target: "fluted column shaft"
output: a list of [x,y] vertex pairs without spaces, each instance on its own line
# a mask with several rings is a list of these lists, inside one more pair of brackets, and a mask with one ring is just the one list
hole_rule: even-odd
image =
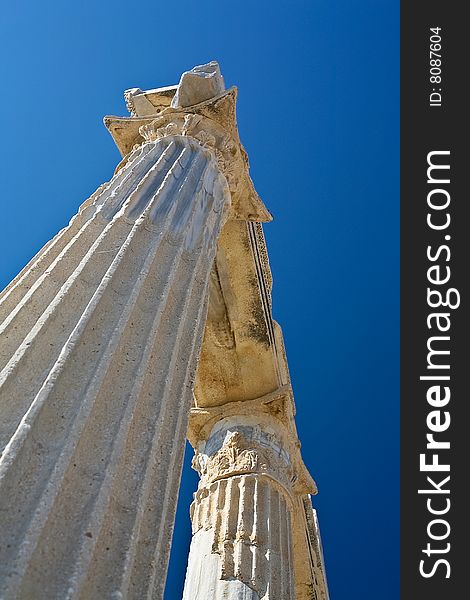
[[193,532],[183,600],[294,600],[294,593],[291,518],[293,500],[291,485],[293,471],[289,455],[273,431],[256,424],[257,418],[240,420],[235,418],[218,424],[196,454],[194,464],[202,477],[191,508]]
[[189,136],[172,135],[144,144],[133,152],[125,166],[84,204],[69,226],[48,243],[4,292],[0,302],[0,452],[0,596],[4,600],[16,598],[99,599],[162,598],[193,382],[202,339],[207,302],[207,282],[230,194],[211,152]]

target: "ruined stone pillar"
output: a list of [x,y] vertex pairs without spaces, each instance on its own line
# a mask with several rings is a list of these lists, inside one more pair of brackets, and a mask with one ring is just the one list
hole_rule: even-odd
[[227,403],[205,408],[193,406],[190,417],[189,438],[195,450],[193,465],[200,475],[200,482],[191,507],[192,536],[183,600],[329,600],[318,522],[309,495],[318,491],[303,462],[293,420],[294,408],[289,384],[260,398]]
[[84,203],[68,227],[50,241],[2,294],[0,308],[0,452],[0,598],[5,599],[161,599],[172,532],[193,383],[206,319],[208,282],[222,225],[228,218],[265,220],[267,213],[253,190],[235,122],[235,89],[226,92],[216,62],[183,74],[180,85],[146,92],[135,89],[125,94],[132,116],[125,118],[109,117],[105,121],[124,157],[113,178]]
[[191,508],[193,534],[183,600],[251,599],[288,600],[295,598],[292,538],[292,513],[294,506],[294,467],[286,439],[275,420],[263,416],[222,418],[213,428],[207,440],[200,444],[193,463],[202,478]]
[[221,234],[211,277],[207,320],[189,422],[188,438],[195,451],[193,466],[200,474],[200,481],[191,506],[192,536],[183,600],[329,600],[318,522],[309,497],[318,490],[302,459],[295,423],[295,407],[281,329],[273,319],[271,306],[272,278],[261,224],[228,220]]

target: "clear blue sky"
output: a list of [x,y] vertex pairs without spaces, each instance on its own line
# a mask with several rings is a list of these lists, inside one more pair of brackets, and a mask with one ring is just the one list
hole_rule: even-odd
[[[101,182],[110,178],[120,156],[102,122],[104,114],[126,114],[122,93],[128,87],[150,88],[177,83],[181,72],[213,58],[219,61],[227,84],[239,86],[238,118],[241,138],[249,154],[253,181],[276,220],[265,227],[274,279],[274,315],[283,328],[297,406],[297,418],[304,458],[320,488],[315,503],[319,514],[332,600],[394,600],[398,597],[399,439],[398,427],[399,173],[399,0],[336,0],[231,2],[87,1],[31,1],[3,2],[0,23],[2,101],[0,282],[2,288],[43,244],[63,226]],[[189,539],[188,507],[197,479],[190,471],[187,453],[166,600],[180,599]]]

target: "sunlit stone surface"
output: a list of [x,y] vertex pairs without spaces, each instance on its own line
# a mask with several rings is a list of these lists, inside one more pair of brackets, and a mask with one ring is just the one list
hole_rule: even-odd
[[184,595],[185,600],[240,599],[262,600],[328,599],[318,527],[309,495],[317,490],[302,461],[294,421],[294,405],[280,329],[271,316],[271,278],[261,222],[271,220],[249,177],[247,156],[239,140],[235,114],[236,88],[226,90],[216,62],[183,73],[179,85],[147,91],[134,88],[124,93],[131,117],[106,117],[105,123],[123,156],[113,178],[84,203],[70,223],[37,254],[0,297],[0,599],[162,599],[186,435],[196,450],[194,465],[202,478],[192,506],[193,536]]

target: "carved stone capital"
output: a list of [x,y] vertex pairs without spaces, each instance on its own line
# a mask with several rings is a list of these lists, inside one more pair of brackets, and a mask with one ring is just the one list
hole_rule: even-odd
[[[203,146],[211,150],[216,158],[219,169],[226,177],[232,197],[231,218],[259,222],[271,221],[272,217],[257,194],[249,174],[249,166],[247,154],[240,141],[236,121],[236,103],[237,91],[234,87],[214,97],[193,106],[177,107],[168,105],[170,97],[175,94],[177,87],[164,88],[164,93],[158,90],[143,92],[137,88],[126,91],[125,97],[132,117],[105,117],[104,122],[114,139],[124,158],[134,149],[147,141],[173,135],[185,135],[193,137]],[[137,115],[137,105],[141,109]],[[126,163],[124,159],[120,166]]]
[[[298,521],[303,519],[303,505],[306,491],[316,491],[312,479],[309,487],[304,475],[298,476],[306,468],[299,461],[297,440],[281,421],[260,411],[262,403],[258,402],[258,411],[252,403],[250,416],[235,415],[218,421],[212,428],[207,439],[200,442],[193,461],[193,468],[198,471],[201,479],[191,507],[191,516],[193,537],[187,578],[183,600],[192,600],[196,592],[202,597],[227,598],[241,597],[241,589],[245,595],[249,587],[255,594],[242,597],[278,600],[292,599],[296,596],[294,576],[297,577],[298,567],[294,567],[294,549],[304,537],[306,533]],[[308,580],[313,567],[307,564],[307,575],[298,581]],[[300,564],[305,565],[309,557],[305,552]],[[295,540],[292,536],[293,523],[297,527]],[[274,396],[270,400],[269,404],[279,399]],[[207,571],[207,580],[200,575]],[[236,581],[244,586],[238,589]],[[304,599],[314,597],[301,595]]]
[[170,113],[156,118],[152,121],[141,126],[138,131],[144,140],[151,141],[168,136],[177,135],[190,136],[196,140],[204,147],[208,149],[214,154],[219,168],[226,177],[231,193],[236,195],[242,183],[242,176],[247,166],[246,154],[242,152],[240,144],[220,125],[214,121],[200,114],[188,113]]
[[[192,407],[190,413],[188,438],[195,449],[195,456],[193,466],[200,474],[203,485],[219,478],[230,476],[229,458],[236,458],[232,474],[243,473],[237,470],[243,464],[244,472],[248,472],[269,475],[276,480],[294,495],[317,494],[317,488],[302,459],[294,419],[294,407],[290,386],[286,385],[275,392],[260,398],[238,402],[229,402],[219,406],[202,408]],[[248,457],[254,454],[257,458],[256,468],[248,469]],[[217,464],[225,469],[219,470],[220,474],[215,476]],[[287,464],[288,472],[284,470]]]
[[240,430],[227,431],[222,445],[214,454],[210,455],[200,452],[196,452],[192,466],[199,474],[201,478],[200,487],[206,487],[218,480],[238,475],[254,474],[263,475],[282,485],[285,489],[290,491],[294,477],[294,470],[288,454],[280,445],[277,439],[272,435],[267,434],[255,429],[244,433]]

